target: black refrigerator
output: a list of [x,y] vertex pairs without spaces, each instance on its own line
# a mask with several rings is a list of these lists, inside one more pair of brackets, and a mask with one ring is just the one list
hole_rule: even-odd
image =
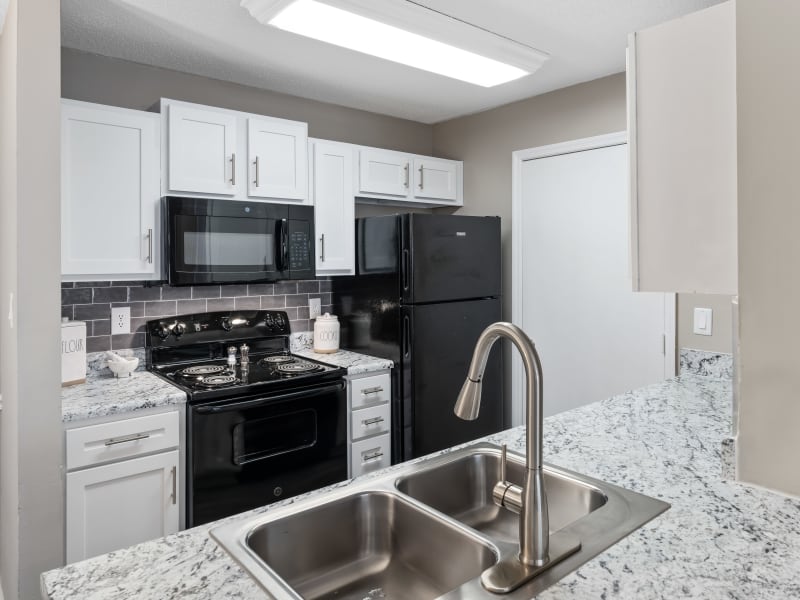
[[485,371],[480,416],[476,421],[464,421],[454,416],[453,407],[467,373],[475,343],[485,327],[501,319],[501,245],[499,217],[419,214],[405,214],[362,218],[356,221],[356,276],[333,278],[333,300],[342,328],[342,347],[394,361],[392,399],[392,459],[394,463],[420,456],[499,431],[503,428],[503,407],[500,345],[492,351]]

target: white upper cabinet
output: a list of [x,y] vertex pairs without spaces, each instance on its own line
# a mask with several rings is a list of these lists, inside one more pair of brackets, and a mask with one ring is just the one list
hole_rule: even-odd
[[641,291],[737,294],[737,152],[735,3],[727,2],[633,34],[629,39],[628,70],[629,144],[631,172],[632,261],[635,289]]
[[315,207],[316,256],[316,271],[318,275],[336,275],[353,274],[355,261],[354,254],[355,247],[354,188],[353,184],[354,148],[348,144],[315,140],[310,140],[309,144],[312,167],[312,194]]
[[304,201],[308,197],[307,140],[307,124],[278,119],[248,118],[248,193],[250,197],[269,198],[280,198]]
[[458,198],[458,187],[460,162],[424,157],[418,157],[413,160],[414,168],[414,194],[416,198],[436,199],[456,202]]
[[[229,112],[197,108],[178,104],[168,105],[168,189],[174,192],[189,192],[235,196],[240,188],[236,178],[237,146],[237,117]],[[245,156],[241,155],[237,158],[242,161]]]
[[62,277],[66,280],[97,279],[156,279],[160,276],[158,233],[160,140],[159,115],[150,113],[67,100],[63,100],[61,118],[61,224]]
[[196,196],[309,204],[308,183],[307,124],[300,122],[165,99],[161,99],[161,110],[164,135],[163,148],[164,153],[162,195]]
[[399,206],[463,206],[462,181],[462,162],[381,149],[361,147],[359,151],[357,201]]
[[359,153],[359,192],[363,193],[395,196],[401,198],[411,197],[411,172],[413,155],[385,150],[362,148]]

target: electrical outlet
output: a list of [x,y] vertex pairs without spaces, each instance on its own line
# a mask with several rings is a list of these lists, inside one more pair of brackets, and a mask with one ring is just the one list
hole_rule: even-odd
[[309,318],[314,319],[320,315],[321,309],[321,298],[309,298]]
[[111,309],[111,333],[115,335],[120,334],[130,334],[130,307],[117,307]]

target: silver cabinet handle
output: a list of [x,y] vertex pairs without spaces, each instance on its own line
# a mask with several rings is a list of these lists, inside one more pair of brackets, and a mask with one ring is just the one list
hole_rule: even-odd
[[231,177],[230,181],[231,185],[235,186],[236,184],[236,157],[235,153],[232,153],[231,158]]
[[321,234],[320,239],[321,248],[320,259],[323,263],[325,260],[325,234]]
[[[381,458],[384,453],[377,448],[372,451],[368,451],[362,454],[362,459],[364,463],[377,459]],[[369,452],[373,452],[370,455]]]
[[254,181],[256,188],[260,187],[259,165],[259,158],[257,155],[254,162],[255,168],[255,181]]
[[361,394],[365,396],[370,394],[374,394],[379,393],[384,391],[384,388],[381,386],[375,386],[377,387],[365,388],[361,390]]
[[404,181],[404,187],[407,188],[409,187],[410,163],[406,163],[404,169],[405,178]]
[[362,427],[366,428],[367,427],[380,423],[384,421],[384,417],[376,417],[374,418],[373,418],[362,420]]
[[175,505],[177,504],[177,467],[173,466],[171,470],[172,480],[172,491],[171,496],[172,504]]
[[423,167],[424,166],[420,165],[419,170],[419,186],[420,190],[422,190],[424,186],[423,185],[423,173],[424,175]]
[[148,227],[147,239],[148,237],[148,251],[147,262],[152,265],[153,261],[153,229]]
[[143,434],[135,434],[118,438],[110,438],[105,442],[105,446],[110,446],[125,443],[137,441],[149,438],[151,434]]

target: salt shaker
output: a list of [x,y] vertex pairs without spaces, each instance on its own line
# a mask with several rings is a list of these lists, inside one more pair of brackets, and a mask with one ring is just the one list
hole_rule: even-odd
[[228,349],[228,354],[227,363],[230,370],[235,370],[236,364],[236,356],[237,348],[234,346],[229,346]]

